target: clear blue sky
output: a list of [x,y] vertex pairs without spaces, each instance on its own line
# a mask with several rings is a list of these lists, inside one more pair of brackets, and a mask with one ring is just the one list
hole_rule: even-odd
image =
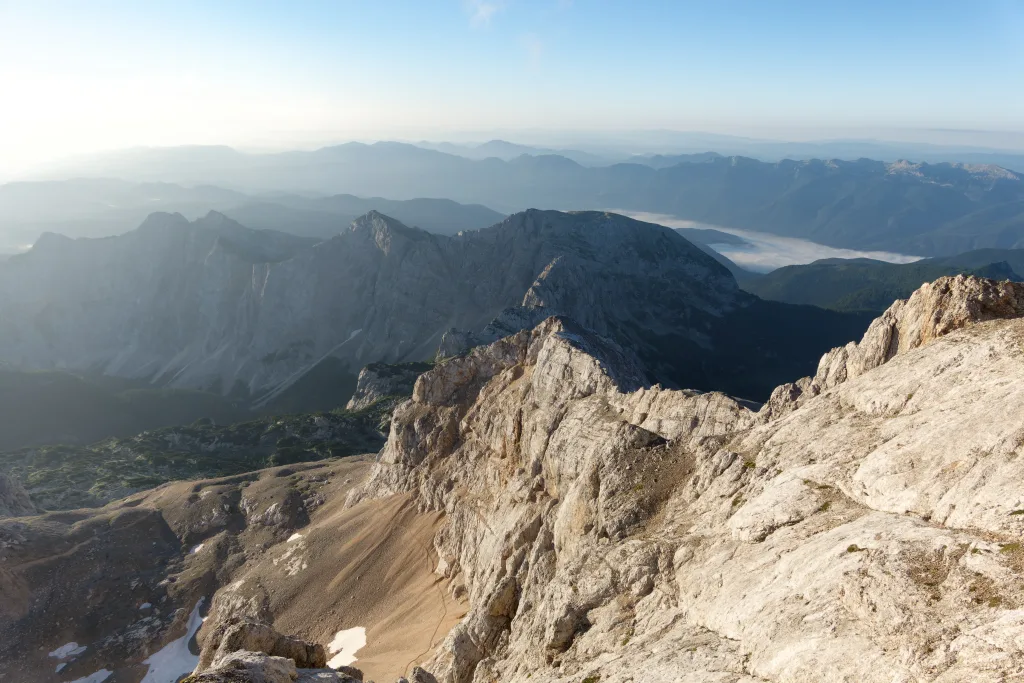
[[457,137],[458,132],[524,128],[575,129],[673,128],[758,135],[776,130],[847,134],[879,128],[953,128],[1021,131],[1024,127],[1024,0],[699,1],[499,0],[337,0],[318,2],[103,0],[0,0],[0,157],[22,161],[68,152],[146,144],[216,143],[273,147],[352,139]]

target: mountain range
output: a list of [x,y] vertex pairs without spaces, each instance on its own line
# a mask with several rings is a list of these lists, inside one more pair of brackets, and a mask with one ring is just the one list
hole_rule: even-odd
[[384,142],[371,145],[352,143],[317,150],[251,155],[224,147],[176,148],[126,151],[94,159],[84,171],[90,175],[262,191],[337,193],[397,198],[442,197],[512,213],[532,206],[562,210],[598,207],[666,214],[697,222],[808,239],[830,246],[923,255],[949,255],[978,248],[1012,248],[1024,244],[1024,183],[1019,174],[997,166],[942,163],[820,160],[764,162],[745,157],[704,154],[659,161],[656,168],[640,162],[589,168],[559,154],[523,155],[505,161],[499,158],[472,159],[402,143]]
[[[728,270],[671,229],[601,212],[566,213],[531,210],[510,217],[488,229],[445,236],[410,227],[374,211],[358,219],[345,231],[321,242],[277,232],[251,230],[216,212],[191,223],[179,214],[153,213],[137,230],[115,237],[76,240],[47,233],[29,251],[0,263],[0,358],[19,369],[69,369],[150,381],[160,386],[209,390],[261,405],[277,400],[305,381],[304,394],[324,385],[354,387],[356,371],[368,363],[430,360],[445,341],[456,353],[469,339],[489,340],[529,327],[550,314],[565,315],[629,348],[652,381],[700,389],[716,388],[759,401],[783,378],[808,371],[824,350],[855,337],[869,321],[865,316],[763,301],[740,290]],[[808,324],[818,331],[813,337],[802,333]]]
[[410,225],[443,235],[491,226],[505,216],[480,205],[461,205],[450,200],[419,198],[401,201],[379,198],[361,198],[350,195],[309,196],[276,192],[253,195],[212,186],[185,187],[168,183],[141,183],[107,179],[77,178],[72,180],[10,183],[0,186],[0,251],[22,251],[46,231],[73,237],[100,237],[121,234],[135,228],[151,213],[158,210],[197,218],[214,209],[254,229],[276,230],[307,237],[328,238],[344,230],[352,220],[372,210],[382,211]]

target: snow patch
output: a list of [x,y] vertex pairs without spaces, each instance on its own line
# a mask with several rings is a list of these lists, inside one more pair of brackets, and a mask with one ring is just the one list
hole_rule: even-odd
[[142,662],[150,666],[141,683],[175,683],[183,676],[192,672],[198,664],[199,655],[190,653],[189,643],[202,624],[204,620],[200,615],[200,610],[205,598],[200,598],[189,617],[186,634],[182,637],[170,643]]
[[59,673],[67,666],[67,662],[62,662],[56,666],[55,673]]
[[87,648],[87,646],[79,646],[77,642],[72,641],[56,649],[48,654],[48,656],[61,660],[76,656],[84,652]]
[[287,540],[289,543],[300,539],[304,536],[303,535],[299,533],[294,533],[294,534],[290,536]]
[[337,632],[334,638],[328,645],[328,650],[333,656],[328,662],[328,666],[335,668],[342,666],[348,666],[357,661],[356,654],[360,649],[366,645],[365,627],[355,627]]
[[114,673],[109,670],[103,669],[88,676],[80,678],[70,682],[71,683],[103,683]]
[[283,563],[283,571],[288,576],[294,576],[308,567],[308,563],[302,553],[305,548],[305,543],[301,542],[301,538],[292,545],[278,558],[273,559],[273,564],[275,567]]
[[140,605],[139,610],[144,610],[148,609],[152,607],[152,603],[147,602]]
[[190,554],[195,554],[202,550],[205,544],[204,543],[200,543],[191,549]]

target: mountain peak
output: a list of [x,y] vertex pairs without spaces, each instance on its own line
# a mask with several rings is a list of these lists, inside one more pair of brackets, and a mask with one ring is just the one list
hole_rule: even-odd
[[376,210],[372,210],[353,221],[348,232],[354,235],[364,235],[375,242],[385,253],[389,253],[395,239],[421,241],[433,239],[431,234],[421,229],[407,226],[399,221]]
[[150,214],[146,218],[137,229],[138,232],[143,232],[174,229],[188,226],[190,223],[181,213],[155,212]]

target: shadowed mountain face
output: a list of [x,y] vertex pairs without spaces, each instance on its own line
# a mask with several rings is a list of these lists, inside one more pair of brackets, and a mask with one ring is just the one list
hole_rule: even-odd
[[176,387],[210,388],[252,397],[258,405],[274,399],[323,368],[351,375],[370,362],[420,361],[432,358],[449,328],[500,336],[553,314],[564,315],[630,349],[642,361],[650,380],[697,389],[719,389],[762,400],[780,380],[812,370],[821,353],[860,334],[867,319],[761,301],[739,290],[727,269],[670,229],[600,212],[565,213],[529,210],[485,230],[446,237],[411,228],[374,211],[359,219],[345,232],[320,244],[278,233],[249,230],[216,213],[191,224],[179,215],[153,214],[137,231],[118,237],[88,241],[47,236],[30,252],[0,265],[0,359],[15,367],[86,369],[123,377],[147,378]]
[[[565,209],[597,207],[668,214],[695,221],[808,239],[830,246],[929,255],[946,255],[979,248],[1010,248],[1024,245],[1024,182],[1018,174],[999,167],[944,163],[817,160],[768,163],[744,157],[708,155],[664,160],[662,164],[625,163],[591,168],[556,154],[475,160],[391,141],[369,145],[353,143],[314,151],[251,156],[228,149],[181,148],[127,152],[96,160],[92,172],[121,177],[295,192],[348,192],[361,195],[406,198],[430,196],[486,205],[509,212],[532,206]],[[202,165],[190,161],[198,155],[204,158]]]

